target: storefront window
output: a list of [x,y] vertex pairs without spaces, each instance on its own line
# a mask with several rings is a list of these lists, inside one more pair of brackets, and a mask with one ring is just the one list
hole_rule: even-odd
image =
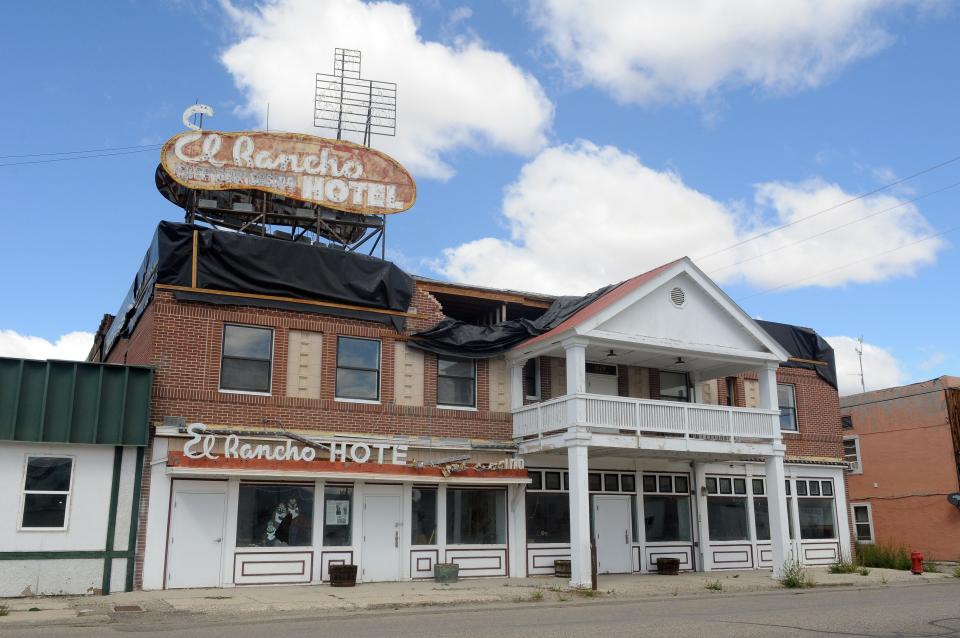
[[324,490],[324,508],[323,545],[328,546],[350,546],[352,541],[352,502],[353,488],[349,486],[326,486]]
[[241,484],[239,488],[239,498],[237,522],[237,547],[308,546],[312,544],[312,532],[314,487],[284,484],[265,485],[261,484]]
[[416,545],[435,545],[437,541],[437,507],[438,489],[432,488],[414,487],[412,491],[412,533],[411,544]]
[[708,497],[708,524],[710,540],[720,541],[749,540],[749,532],[746,493],[746,479],[738,477],[707,477],[706,482]]
[[647,542],[689,542],[691,538],[691,510],[687,475],[645,474],[643,478],[644,498],[644,525]]
[[499,544],[506,544],[506,492],[502,490],[462,489],[457,488],[447,490],[447,542],[452,545]]
[[800,525],[801,539],[807,540],[812,539],[836,539],[835,528],[834,503],[833,498],[798,498],[798,507]]
[[526,495],[526,519],[527,541],[531,543],[566,543],[570,542],[569,517],[569,495],[565,493],[529,492]]

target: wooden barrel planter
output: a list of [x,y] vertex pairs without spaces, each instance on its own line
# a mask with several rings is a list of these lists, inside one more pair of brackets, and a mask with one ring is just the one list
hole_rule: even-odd
[[661,575],[678,575],[679,572],[680,560],[675,558],[666,558],[662,557],[657,559],[656,563],[657,567],[657,573]]
[[352,587],[356,585],[357,565],[329,565],[330,585],[334,587]]
[[559,559],[554,561],[555,576],[562,578],[571,578],[572,576],[571,560]]
[[434,576],[435,582],[442,583],[453,583],[458,581],[459,565],[455,563],[435,563],[434,568]]

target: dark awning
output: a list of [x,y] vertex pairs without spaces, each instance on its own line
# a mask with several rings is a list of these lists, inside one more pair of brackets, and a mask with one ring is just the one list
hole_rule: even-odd
[[153,370],[149,367],[68,361],[46,361],[8,358],[0,358],[0,440],[48,443],[70,443],[145,446],[148,440],[149,416]]

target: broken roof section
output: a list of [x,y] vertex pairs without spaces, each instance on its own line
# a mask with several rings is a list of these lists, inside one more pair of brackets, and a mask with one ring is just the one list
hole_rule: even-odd
[[[686,348],[714,356],[751,360],[777,361],[784,366],[811,369],[836,388],[836,374],[832,351],[826,341],[810,329],[771,322],[758,322],[752,319],[688,258],[684,257],[619,283],[580,297],[557,297],[545,313],[532,321],[522,318],[485,325],[476,325],[450,317],[433,328],[415,335],[411,345],[439,354],[471,358],[487,358],[512,351],[519,356],[538,356],[568,337],[590,336],[611,346],[635,347],[666,351]],[[671,295],[675,284],[679,284],[691,299],[697,299],[705,312],[670,316],[669,304],[664,304],[653,292],[662,289]],[[488,295],[498,292],[484,288]],[[527,294],[501,291],[505,294]]]

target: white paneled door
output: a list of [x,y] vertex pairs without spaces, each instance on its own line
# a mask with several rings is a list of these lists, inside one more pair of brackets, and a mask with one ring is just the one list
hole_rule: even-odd
[[361,561],[363,582],[399,581],[401,576],[401,543],[402,523],[401,510],[402,494],[400,486],[369,485],[365,487],[363,519],[363,541]]
[[593,499],[594,515],[594,533],[596,541],[598,570],[599,574],[616,573],[628,573],[632,571],[632,531],[630,495],[595,495]]
[[173,494],[168,545],[166,588],[217,587],[221,585],[223,542],[226,499],[226,482],[199,482],[190,486],[177,486]]

